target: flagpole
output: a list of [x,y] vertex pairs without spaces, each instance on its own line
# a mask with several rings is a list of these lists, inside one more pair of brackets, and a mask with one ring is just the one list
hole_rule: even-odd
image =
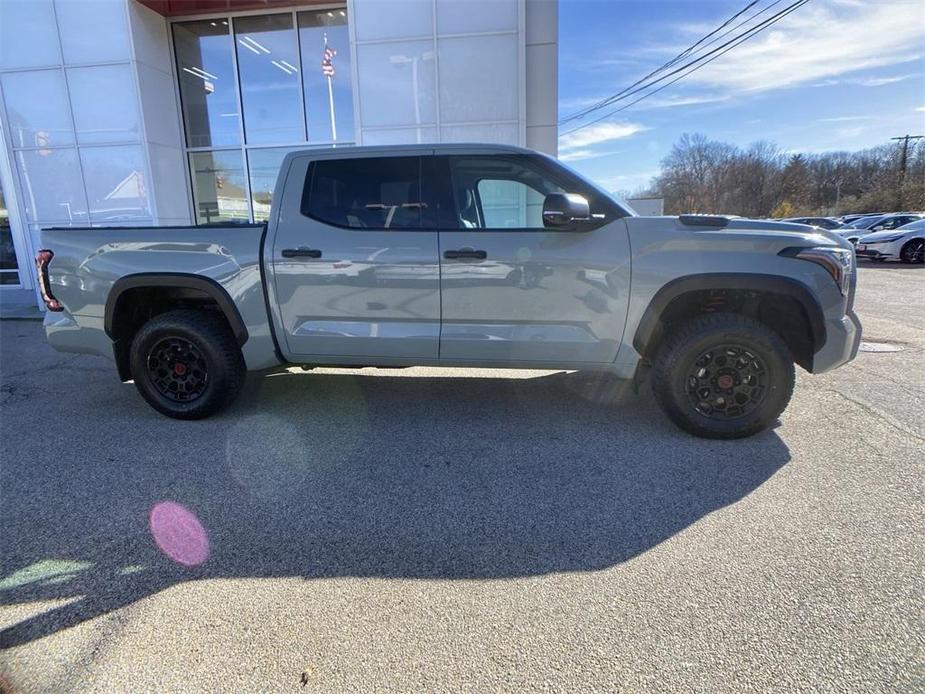
[[[332,141],[336,141],[337,138],[335,113],[333,95],[332,78],[330,74],[327,74],[327,80],[330,114],[332,133]],[[328,42],[326,32],[324,35],[324,43],[325,53],[326,55]]]

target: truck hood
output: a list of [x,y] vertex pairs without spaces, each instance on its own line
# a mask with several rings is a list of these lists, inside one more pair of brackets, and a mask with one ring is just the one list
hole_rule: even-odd
[[628,226],[632,233],[634,226],[642,229],[651,228],[653,222],[664,229],[687,235],[694,234],[706,241],[709,237],[714,237],[718,240],[734,238],[749,238],[755,240],[777,240],[796,246],[838,246],[850,249],[854,247],[845,239],[831,231],[808,225],[783,221],[753,219],[738,217],[699,215],[682,215],[680,216],[642,217],[627,218]]

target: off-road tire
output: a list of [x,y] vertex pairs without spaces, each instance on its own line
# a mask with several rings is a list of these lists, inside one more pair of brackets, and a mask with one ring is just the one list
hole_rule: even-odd
[[[246,367],[240,350],[230,328],[222,316],[207,310],[177,310],[157,315],[142,326],[133,338],[130,353],[130,366],[136,387],[144,399],[156,410],[167,416],[178,419],[199,419],[204,418],[228,406],[238,395],[244,382]],[[187,402],[179,402],[164,394],[158,384],[158,373],[148,366],[153,358],[152,349],[162,355],[163,345],[172,341],[188,345],[205,375],[201,380],[199,392]]]
[[[680,428],[698,437],[721,439],[745,438],[766,429],[776,421],[789,402],[793,391],[795,372],[792,354],[782,338],[765,325],[751,318],[731,313],[712,313],[698,316],[678,325],[669,331],[655,358],[652,369],[652,389],[658,403],[670,420]],[[755,403],[747,403],[752,408],[739,416],[709,416],[698,410],[698,405],[691,401],[697,397],[690,392],[691,377],[700,358],[711,350],[726,345],[737,347],[758,359],[765,375],[761,398]]]
[[909,264],[921,264],[925,263],[925,255],[923,255],[923,246],[925,246],[925,239],[916,238],[909,241],[903,246],[900,252],[900,259],[902,263]]

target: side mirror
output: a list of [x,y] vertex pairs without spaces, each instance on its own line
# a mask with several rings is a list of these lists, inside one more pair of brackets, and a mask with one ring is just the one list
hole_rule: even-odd
[[589,204],[586,198],[578,194],[568,193],[552,193],[545,196],[542,214],[544,226],[550,228],[565,228],[571,226],[576,222],[588,222],[591,218]]
[[884,226],[886,225],[880,224],[875,226],[870,230],[873,231],[877,231],[882,230],[886,227]]

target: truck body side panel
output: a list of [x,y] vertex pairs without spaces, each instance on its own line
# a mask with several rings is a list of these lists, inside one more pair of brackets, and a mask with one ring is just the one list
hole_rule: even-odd
[[278,364],[265,303],[259,262],[261,241],[264,229],[262,225],[229,225],[225,227],[176,227],[64,229],[42,231],[42,245],[55,253],[49,268],[49,280],[53,294],[64,306],[64,312],[47,314],[45,323],[49,341],[56,349],[98,354],[112,358],[112,342],[104,331],[106,305],[116,280],[140,274],[185,274],[209,278],[219,284],[229,295],[247,328],[248,338],[241,348],[248,369],[268,368]]

